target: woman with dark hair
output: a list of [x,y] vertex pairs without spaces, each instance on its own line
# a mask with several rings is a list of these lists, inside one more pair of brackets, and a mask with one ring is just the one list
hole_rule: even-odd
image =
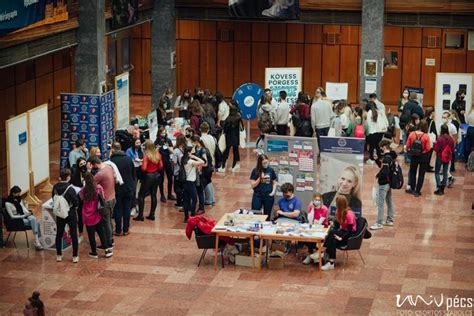
[[197,132],[199,132],[200,127],[202,120],[203,109],[201,105],[198,100],[193,100],[192,104],[188,107],[190,114],[190,126]]
[[409,97],[410,93],[408,89],[404,89],[400,98],[397,104],[397,108],[399,113],[401,114],[403,111],[405,104],[409,102]]
[[269,219],[271,214],[274,202],[274,197],[276,192],[277,178],[275,171],[269,165],[269,160],[268,155],[262,154],[258,156],[256,167],[252,171],[250,176],[251,184],[251,188],[253,189],[253,193],[251,207],[252,210],[259,210],[263,209],[264,214],[267,215],[267,219]]
[[301,91],[298,95],[297,102],[290,111],[290,114],[292,114],[292,119],[293,125],[295,129],[295,136],[310,137],[313,135],[313,129],[311,126],[311,108],[309,104],[309,100],[308,96],[305,92]]
[[428,124],[428,134],[430,138],[430,143],[432,148],[429,153],[429,157],[428,160],[429,164],[427,172],[433,172],[435,168],[431,166],[431,160],[433,152],[433,147],[437,140],[438,135],[435,120],[435,113],[433,107],[428,107],[425,112],[425,118]]
[[43,316],[45,315],[45,311],[44,304],[41,300],[40,297],[40,293],[36,291],[34,291],[31,296],[28,300],[26,304],[24,309],[23,314],[29,316]]
[[[87,160],[81,157],[77,159],[77,163],[76,164],[77,168],[75,168],[70,181],[69,183],[78,189],[83,187],[84,183],[84,175],[87,171]],[[78,225],[79,235],[82,236],[84,227],[82,215],[82,202],[83,201],[79,200],[79,204],[77,208]]]
[[159,126],[164,126],[168,125],[166,108],[167,106],[167,100],[163,97],[161,98],[160,98],[158,106],[156,110],[157,116],[157,122]]
[[191,153],[191,148],[187,147],[184,150],[183,156],[181,160],[181,164],[185,170],[186,176],[186,180],[183,184],[183,194],[184,210],[185,216],[184,221],[186,224],[190,215],[195,216],[196,207],[197,201],[197,194],[196,183],[198,175],[198,168],[204,164],[204,161]]
[[346,197],[341,195],[336,198],[336,209],[334,225],[329,231],[324,243],[329,260],[321,269],[325,271],[334,269],[334,264],[336,257],[336,251],[337,247],[347,244],[348,238],[357,232],[357,225],[356,216],[349,206]]
[[[91,250],[89,257],[96,259],[98,259],[97,248],[95,237],[96,231],[102,244],[105,248],[105,257],[107,258],[113,256],[112,247],[107,238],[105,238],[105,233],[104,222],[100,213],[99,212],[99,200],[104,197],[104,191],[101,185],[99,185],[95,182],[94,178],[90,172],[84,173],[85,184],[79,193],[79,196],[83,203],[83,211],[84,223],[86,227]],[[98,198],[100,194],[101,198]]]
[[[433,193],[437,195],[444,195],[444,190],[447,184],[449,164],[452,159],[452,153],[454,152],[455,146],[454,142],[452,138],[449,134],[449,129],[447,125],[443,124],[440,130],[440,135],[434,147],[434,151],[436,152],[435,173],[435,178],[437,186],[437,190]],[[443,180],[441,182],[440,173],[442,167]]]
[[192,141],[195,156],[203,160],[205,163],[198,168],[198,175],[196,180],[196,184],[198,199],[198,210],[195,214],[200,215],[205,212],[204,208],[205,206],[204,193],[204,189],[211,181],[212,172],[213,168],[211,155],[200,138],[199,136],[193,136]]
[[461,124],[465,124],[466,123],[465,118],[466,105],[466,101],[464,100],[465,96],[465,91],[461,90],[460,90],[456,92],[456,98],[454,102],[453,100],[452,107],[451,105],[452,110],[456,111],[458,117]]
[[416,197],[421,196],[421,190],[424,182],[424,178],[429,162],[428,160],[431,147],[428,134],[428,124],[426,120],[421,120],[419,126],[419,130],[414,131],[409,134],[407,139],[406,150],[410,158],[410,167],[408,175],[409,179],[408,184],[409,188],[405,189],[407,193],[412,194]]
[[136,186],[134,190],[134,198],[132,204],[132,208],[133,210],[134,208],[136,213],[137,203],[137,188],[141,185],[142,177],[141,167],[144,155],[141,144],[140,138],[134,138],[133,141],[133,145],[129,148],[127,149],[126,154],[128,156],[132,159],[134,165],[136,176],[137,181],[136,182]]
[[177,97],[176,101],[174,105],[174,108],[179,110],[179,117],[187,119],[188,115],[188,107],[191,103],[193,99],[191,95],[191,93],[190,89],[185,89],[181,95]]
[[388,121],[385,115],[384,111],[378,110],[375,102],[369,100],[368,107],[369,105],[369,110],[367,114],[367,122],[369,129],[369,134],[367,138],[367,142],[369,143],[369,159],[366,163],[374,164],[376,159],[377,159],[374,155],[375,153],[377,157],[380,157],[381,155],[380,149],[378,145],[379,144],[388,128]]
[[175,207],[179,209],[183,209],[183,182],[179,181],[178,176],[182,158],[184,151],[187,146],[187,138],[183,135],[179,135],[176,140],[176,144],[173,151],[172,157],[172,161],[174,181],[174,189],[176,196],[176,202]]
[[233,162],[232,166],[231,171],[234,172],[240,169],[239,161],[240,161],[239,151],[240,139],[240,131],[242,127],[242,123],[241,116],[238,110],[237,103],[233,99],[231,102],[230,113],[226,120],[225,120],[223,128],[225,136],[226,142],[226,148],[223,154],[223,162],[221,168],[217,171],[221,172],[225,172],[226,162],[229,156],[230,150],[232,147],[233,153]]
[[166,203],[165,193],[164,192],[164,179],[166,173],[167,182],[168,196],[167,196],[169,200],[176,200],[172,193],[173,179],[173,169],[171,163],[171,156],[173,153],[173,148],[172,141],[167,137],[167,133],[165,127],[160,127],[157,134],[155,142],[155,146],[158,148],[162,158],[164,167],[160,172],[160,180],[159,187],[161,198],[161,203]]

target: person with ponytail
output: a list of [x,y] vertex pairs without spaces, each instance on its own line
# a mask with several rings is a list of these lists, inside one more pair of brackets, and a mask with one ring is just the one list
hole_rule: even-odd
[[388,121],[384,111],[379,110],[374,102],[370,101],[368,103],[369,110],[367,114],[367,121],[369,129],[369,134],[367,137],[367,141],[369,145],[369,159],[367,162],[370,164],[374,164],[376,159],[374,156],[374,152],[378,158],[381,154],[380,149],[378,145],[382,139],[384,134],[388,128]]

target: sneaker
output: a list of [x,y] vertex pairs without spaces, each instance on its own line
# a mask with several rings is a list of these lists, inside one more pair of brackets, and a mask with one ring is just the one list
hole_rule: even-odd
[[371,159],[368,159],[366,163],[370,165],[376,164],[375,163],[375,161]]
[[406,189],[405,192],[408,194],[414,194],[415,192],[414,191],[410,189]]
[[451,188],[455,181],[455,178],[452,176],[451,175],[448,179],[448,183],[447,187],[450,188]]
[[314,253],[309,255],[309,256],[314,262],[318,262],[319,260],[319,256],[318,252],[316,252]]
[[148,220],[155,221],[155,216],[153,215],[154,216],[150,215],[145,218]]
[[114,236],[120,236],[123,234],[119,232],[114,232]]
[[39,240],[35,240],[34,243],[35,248],[38,252],[39,251],[44,249],[40,241]]
[[133,220],[136,221],[144,221],[144,217],[142,216],[136,216],[138,217],[134,217]]
[[443,192],[438,188],[435,192],[434,190],[434,194],[437,195],[443,195]]
[[198,211],[197,209],[196,215],[201,215],[205,213],[205,210],[199,209]]
[[217,172],[220,173],[225,173],[225,169],[221,167],[217,169]]
[[176,197],[174,195],[170,194],[171,195],[168,195],[167,199],[172,201],[176,201]]
[[421,192],[419,192],[415,191],[414,194],[415,197],[420,197],[421,196]]
[[109,258],[113,256],[113,252],[112,248],[109,248],[105,250],[105,257],[108,258]]
[[183,207],[184,206],[176,203],[174,205],[175,208],[182,209]]
[[312,260],[309,254],[302,262],[303,264],[308,265],[312,262]]
[[378,230],[383,228],[383,225],[378,223],[374,223],[370,228],[372,230]]
[[57,254],[56,259],[57,262],[61,262],[62,260],[62,255],[58,255]]
[[124,231],[123,236],[127,236],[131,233],[128,231],[126,232],[125,233]]
[[98,252],[89,252],[89,257],[94,259],[98,259],[99,257],[97,253]]
[[394,226],[394,222],[392,221],[387,221],[383,224],[386,226]]
[[240,170],[240,164],[238,163],[230,170],[233,172],[234,172],[238,170]]
[[321,267],[321,270],[324,271],[333,270],[334,268],[334,263],[333,263],[329,261],[325,264],[325,265]]
[[77,256],[73,256],[72,261],[74,263],[78,263],[79,261],[79,257]]
[[97,246],[97,249],[103,250],[107,250],[108,249],[113,250],[113,247],[105,248],[106,247],[102,245],[98,245],[100,246]]
[[136,208],[135,207],[131,209],[131,214],[130,215],[131,217],[135,217],[138,213]]

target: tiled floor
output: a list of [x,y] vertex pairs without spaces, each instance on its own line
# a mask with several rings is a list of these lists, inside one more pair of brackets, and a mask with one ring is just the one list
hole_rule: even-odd
[[[474,197],[474,174],[465,172],[462,164],[457,165],[455,186],[442,197],[434,196],[434,175],[428,173],[421,198],[416,198],[401,191],[394,192],[396,211],[394,227],[375,232],[370,240],[363,240],[362,253],[366,262],[365,267],[356,254],[350,254],[345,271],[338,267],[334,271],[319,273],[314,266],[305,266],[290,258],[284,270],[258,270],[230,265],[215,272],[210,254],[199,269],[197,264],[201,252],[196,247],[194,239],[188,241],[184,233],[183,215],[173,208],[172,203],[160,203],[155,222],[132,222],[131,235],[117,238],[114,258],[94,260],[87,257],[89,249],[87,241],[80,245],[80,263],[74,264],[70,261],[71,251],[64,253],[67,260],[56,264],[54,252],[27,250],[23,236],[18,235],[16,250],[11,244],[0,250],[0,315],[20,314],[25,300],[33,290],[40,290],[48,315],[96,315],[119,314],[178,315],[235,315],[239,314],[306,315],[360,314],[397,315],[396,295],[420,295],[429,301],[431,295],[436,298],[474,297],[474,217],[470,207]],[[218,218],[225,212],[240,207],[249,207],[251,195],[248,178],[255,159],[250,149],[241,150],[242,168],[239,172],[214,177],[218,204],[206,210],[206,215]],[[363,203],[365,214],[371,224],[375,218],[375,211],[370,196],[371,186],[377,167],[366,165],[364,169]],[[146,113],[147,99],[135,100],[135,112]],[[445,310],[445,305],[440,308],[419,303],[416,309]],[[57,144],[51,148],[51,157],[58,157]],[[57,161],[52,161],[52,173],[57,176]],[[452,310],[467,312],[472,311],[472,307]],[[398,311],[411,309],[406,302]]]

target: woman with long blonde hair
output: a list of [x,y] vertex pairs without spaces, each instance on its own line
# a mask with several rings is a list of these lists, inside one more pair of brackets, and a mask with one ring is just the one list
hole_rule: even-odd
[[139,215],[133,220],[143,221],[144,203],[145,196],[149,193],[151,200],[151,207],[149,216],[145,217],[150,220],[155,220],[155,212],[157,205],[157,191],[160,180],[160,172],[163,168],[163,161],[159,152],[152,141],[148,139],[144,144],[144,156],[141,168],[143,175],[143,183],[139,192]]

